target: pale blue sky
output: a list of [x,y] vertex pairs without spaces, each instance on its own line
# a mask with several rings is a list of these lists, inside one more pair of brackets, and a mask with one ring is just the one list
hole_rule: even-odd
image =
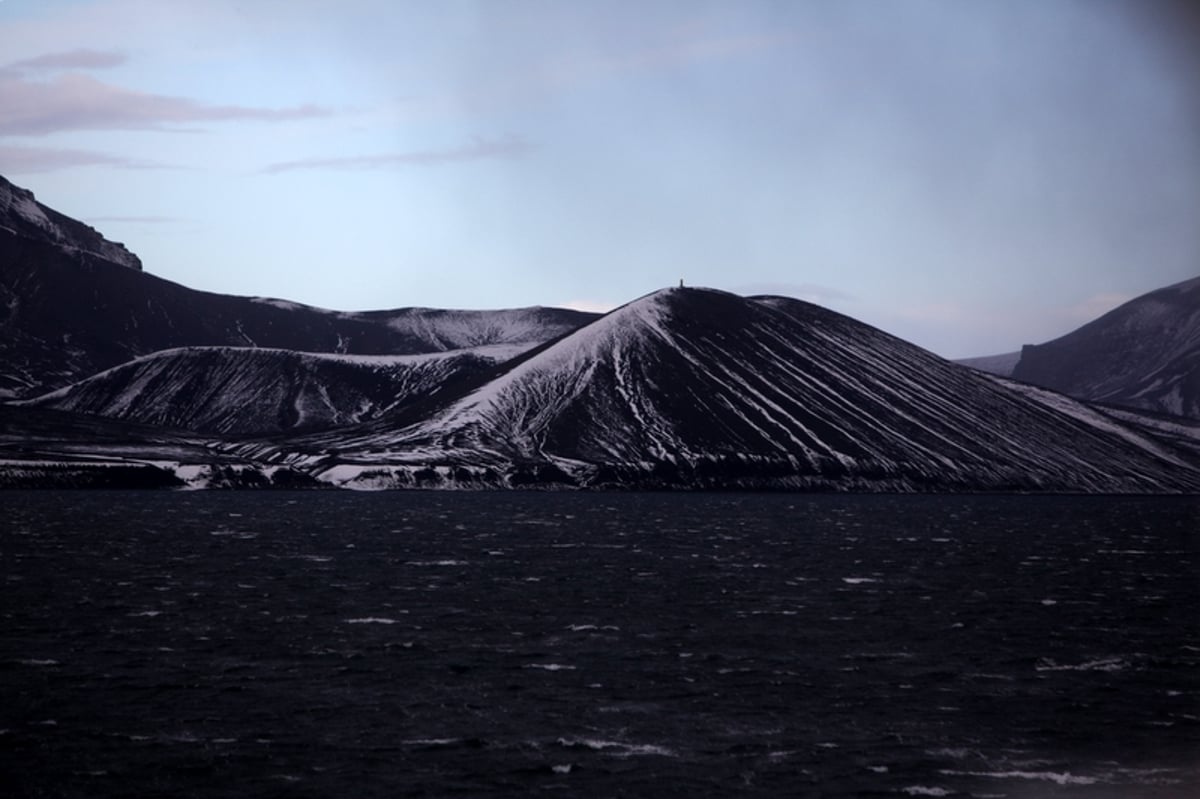
[[0,173],[136,251],[149,272],[202,290],[280,297],[348,311],[406,306],[489,308],[539,304],[605,308],[679,280],[746,293],[772,291],[812,299],[951,357],[997,353],[1060,335],[1129,297],[1200,274],[1200,92],[1196,16],[1182,0],[838,0],[623,2],[480,0],[476,2],[53,0],[0,0]]

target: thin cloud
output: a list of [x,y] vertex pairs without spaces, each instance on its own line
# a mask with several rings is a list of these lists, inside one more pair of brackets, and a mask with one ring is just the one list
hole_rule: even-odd
[[273,163],[261,170],[269,175],[292,171],[315,169],[355,170],[410,166],[426,166],[484,160],[509,159],[520,157],[533,148],[529,143],[517,137],[508,137],[501,139],[490,140],[477,138],[469,144],[451,148],[344,157],[320,157]]
[[126,63],[127,55],[114,51],[102,51],[83,48],[62,52],[51,53],[10,63],[4,67],[8,70],[49,70],[72,69],[99,69],[112,68]]
[[777,295],[803,299],[819,303],[827,302],[846,301],[854,299],[851,295],[832,287],[813,283],[759,282],[760,283],[744,284],[731,289],[736,293],[744,296],[763,295]]
[[307,105],[278,109],[206,104],[189,99],[127,90],[79,73],[64,73],[46,81],[29,80],[19,75],[0,75],[0,135],[38,135],[77,130],[138,130],[177,129],[173,126],[199,122],[242,121],[283,121],[328,116],[331,111],[314,105]]
[[617,305],[613,303],[599,300],[583,299],[574,299],[564,303],[560,307],[578,311],[597,313],[606,313],[614,309]]
[[1064,320],[1083,323],[1090,322],[1134,298],[1136,295],[1117,292],[1109,292],[1092,295],[1073,305],[1060,310],[1059,314]]
[[91,224],[103,223],[108,224],[163,224],[181,221],[179,217],[163,216],[99,216],[95,217],[88,217],[85,221]]
[[[937,301],[916,305],[906,304],[868,309],[871,322],[900,337],[930,347],[945,357],[962,358],[1019,350],[1022,344],[1048,342],[1096,319],[1132,298],[1128,293],[1108,292],[1088,296],[1073,304],[1041,307],[1031,304],[1019,306],[1002,302],[992,305],[971,304],[952,301]],[[952,342],[939,347],[932,344],[937,341]]]
[[128,169],[145,169],[168,168],[163,165],[94,151],[77,149],[10,146],[0,146],[0,174],[29,174],[50,172],[65,169],[90,166],[104,166]]

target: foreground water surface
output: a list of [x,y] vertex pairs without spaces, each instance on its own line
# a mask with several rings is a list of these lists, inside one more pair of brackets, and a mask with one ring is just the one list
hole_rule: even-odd
[[5,492],[0,523],[0,794],[7,796],[819,796],[1200,797],[1200,504],[1193,498],[820,496],[765,494]]

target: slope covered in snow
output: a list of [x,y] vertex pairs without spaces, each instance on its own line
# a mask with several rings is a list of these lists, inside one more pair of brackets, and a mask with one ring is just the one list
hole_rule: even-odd
[[560,308],[532,307],[489,311],[412,308],[351,314],[346,316],[378,323],[423,343],[427,351],[445,351],[500,344],[539,344],[570,332],[598,318],[599,314]]
[[[1194,489],[1200,482],[1192,464],[1119,423],[1020,392],[846,317],[808,303],[781,297],[743,298],[713,290],[667,289],[641,298],[513,363],[507,371],[421,421],[399,428],[380,421],[361,429],[294,440],[273,453],[292,462],[353,477],[355,470],[441,466],[473,480],[484,479],[467,467],[485,468],[499,484],[546,479],[574,485],[732,486],[901,490],[1004,490],[1145,491]],[[340,455],[332,460],[324,453],[335,445]]]
[[456,381],[478,373],[513,354],[507,347],[403,356],[350,356],[248,348],[187,348],[164,351],[145,356],[49,394],[19,404],[196,432],[232,435],[270,434],[353,425],[434,395]]
[[1200,419],[1200,277],[1139,296],[1069,334],[1044,344],[1025,346],[1012,377],[1085,399]]

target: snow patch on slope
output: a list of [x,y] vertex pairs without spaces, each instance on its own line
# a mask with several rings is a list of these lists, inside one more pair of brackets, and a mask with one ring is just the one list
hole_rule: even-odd
[[[34,199],[32,194],[16,193],[8,193],[9,209],[0,206],[0,211],[9,210],[27,221],[50,232],[55,232],[55,227],[40,206]],[[5,200],[4,194],[0,193],[0,204]]]
[[277,308],[282,310],[293,311],[313,312],[329,314],[338,314],[338,312],[323,308],[282,299],[256,296],[247,298],[252,302]]

